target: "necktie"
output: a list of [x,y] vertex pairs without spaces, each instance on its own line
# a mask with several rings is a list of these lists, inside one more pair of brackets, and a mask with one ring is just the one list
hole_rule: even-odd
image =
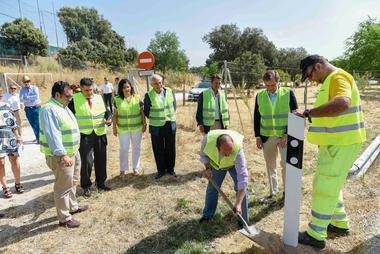
[[87,98],[89,107],[90,107],[91,110],[92,108],[92,103],[90,98]]

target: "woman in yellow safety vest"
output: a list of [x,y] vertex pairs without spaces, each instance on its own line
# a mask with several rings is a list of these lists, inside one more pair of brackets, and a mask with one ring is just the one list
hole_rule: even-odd
[[119,81],[117,94],[114,99],[114,108],[115,106],[113,132],[114,136],[119,136],[120,147],[119,151],[120,167],[120,176],[124,176],[129,170],[129,163],[128,156],[130,143],[132,147],[132,164],[134,176],[139,174],[138,167],[139,169],[142,133],[146,131],[146,122],[143,110],[143,105],[138,94],[136,94],[134,89],[129,80],[123,79]]

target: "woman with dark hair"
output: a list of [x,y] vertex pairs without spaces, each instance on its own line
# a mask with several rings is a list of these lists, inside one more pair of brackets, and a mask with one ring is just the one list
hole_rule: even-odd
[[139,174],[138,167],[139,169],[140,156],[142,133],[146,131],[146,121],[143,109],[143,104],[140,99],[139,95],[136,94],[133,87],[128,79],[121,79],[118,85],[118,92],[114,99],[114,118],[113,133],[115,136],[119,136],[120,147],[119,151],[120,165],[120,176],[124,176],[129,169],[129,163],[128,156],[130,144],[132,145],[132,163],[134,176]]

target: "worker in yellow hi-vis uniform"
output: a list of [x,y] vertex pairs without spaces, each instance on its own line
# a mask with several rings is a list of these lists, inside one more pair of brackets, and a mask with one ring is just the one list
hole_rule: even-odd
[[309,245],[319,249],[324,249],[327,232],[337,235],[347,235],[349,231],[349,226],[343,203],[342,190],[348,173],[360,150],[361,144],[366,138],[363,113],[361,107],[359,91],[354,79],[349,73],[330,64],[324,57],[317,55],[311,55],[302,60],[300,64],[302,71],[302,81],[308,79],[322,84],[318,93],[314,108],[305,110],[303,116],[308,117],[311,121],[307,137],[308,142],[319,146],[317,168],[313,182],[312,200],[311,221],[306,232],[300,233],[299,238],[299,243]]

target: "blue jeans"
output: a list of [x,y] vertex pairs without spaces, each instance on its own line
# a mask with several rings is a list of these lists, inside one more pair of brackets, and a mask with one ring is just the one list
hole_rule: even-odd
[[[203,218],[212,218],[214,215],[217,207],[218,199],[218,193],[216,189],[209,182],[208,184],[206,192],[205,206],[203,210]],[[234,182],[234,188],[237,192],[237,173],[235,167],[233,167],[227,170],[218,170],[212,169],[212,178],[215,182],[218,187],[220,188],[228,171]],[[245,196],[242,203],[242,217],[246,220],[247,224],[249,220],[248,211],[248,193],[246,192]]]
[[32,128],[36,138],[39,142],[39,115],[40,107],[36,108],[31,108],[25,107],[25,110],[26,116]]

